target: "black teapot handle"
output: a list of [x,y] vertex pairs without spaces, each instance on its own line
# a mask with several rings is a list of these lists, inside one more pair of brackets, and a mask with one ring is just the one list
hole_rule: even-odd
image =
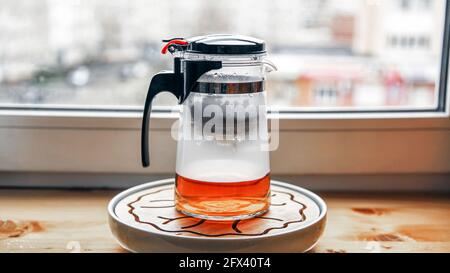
[[149,146],[149,127],[150,115],[152,108],[152,102],[155,96],[161,92],[167,91],[175,95],[179,100],[181,95],[179,83],[179,75],[171,71],[163,71],[153,76],[148,91],[144,107],[144,111],[143,116],[141,132],[141,151],[142,163],[144,167],[148,167],[150,165]]
[[195,86],[196,82],[200,77],[200,76],[209,71],[222,68],[222,63],[219,61],[185,61],[186,71],[182,73],[180,58],[174,58],[174,71],[163,71],[157,74],[152,79],[148,91],[145,103],[141,131],[141,153],[142,163],[144,167],[148,167],[150,165],[149,144],[149,127],[150,115],[152,107],[152,102],[155,96],[161,92],[167,91],[176,96],[180,105],[187,98],[190,92]]

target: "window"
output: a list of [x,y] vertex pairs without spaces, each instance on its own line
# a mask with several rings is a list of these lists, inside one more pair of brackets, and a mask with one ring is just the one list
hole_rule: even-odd
[[410,0],[400,0],[400,5],[402,9],[406,10],[410,8],[411,4],[412,1]]
[[[269,76],[268,89],[269,104],[289,111],[364,110],[433,110],[439,106],[439,81],[441,72],[445,9],[445,0],[403,0],[399,2],[403,9],[434,6],[431,13],[416,12],[407,16],[393,6],[389,0],[372,1],[350,0],[344,4],[338,0],[302,0],[294,1],[246,0],[238,4],[231,1],[178,0],[167,3],[157,0],[117,0],[69,1],[47,0],[5,0],[1,2],[0,23],[0,107],[89,108],[140,109],[144,101],[150,76],[160,70],[171,68],[171,57],[160,55],[161,39],[179,36],[189,37],[204,33],[241,33],[266,39],[270,49],[270,57],[280,70]],[[317,86],[327,85],[329,90],[339,90],[342,83],[349,85],[347,92],[333,91],[325,109],[321,99],[317,99]],[[176,100],[167,93],[157,97],[156,105],[167,106],[176,104]],[[387,39],[387,47],[375,41]],[[367,96],[362,105],[360,96]]]
[[[280,119],[280,148],[272,153],[271,172],[275,175],[362,174],[450,173],[450,129],[448,85],[448,73],[450,29],[449,6],[447,0],[243,0],[239,1],[219,0],[170,0],[1,0],[0,5],[0,186],[5,184],[4,173],[23,173],[27,181],[28,173],[45,173],[40,182],[47,181],[46,173],[119,173],[122,182],[129,178],[122,173],[139,174],[147,181],[150,174],[156,177],[165,177],[174,171],[176,143],[171,137],[171,128],[177,117],[176,98],[164,93],[157,96],[151,122],[151,154],[156,157],[149,169],[143,169],[140,163],[139,137],[143,105],[151,76],[161,70],[171,69],[172,57],[160,55],[162,39],[214,33],[238,33],[265,39],[268,45],[271,59],[280,70],[269,75],[267,89],[271,115]],[[440,183],[449,181],[441,176]],[[85,181],[84,176],[73,179]]]
[[429,48],[430,41],[429,37],[421,36],[419,39],[418,43],[420,47],[427,48]]
[[430,0],[421,0],[420,3],[420,7],[426,10],[430,9],[432,7],[431,3],[432,5],[432,1]]
[[430,9],[432,7],[433,1],[434,0],[398,0],[400,8],[404,10],[405,11],[409,11],[415,9],[421,9],[426,11]]
[[[386,39],[387,41],[387,45],[390,49],[394,49],[397,48],[403,50],[409,50],[407,49],[415,50],[419,49],[424,50],[429,50],[430,43],[430,39],[428,36],[424,35],[413,37],[415,36],[408,37],[404,37],[400,35],[391,35]],[[398,40],[403,41],[399,44],[398,45]]]

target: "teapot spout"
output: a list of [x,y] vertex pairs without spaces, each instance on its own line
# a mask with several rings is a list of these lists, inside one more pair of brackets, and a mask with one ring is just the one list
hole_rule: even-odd
[[261,62],[264,64],[265,72],[269,73],[272,72],[277,71],[278,69],[276,65],[271,61],[267,59],[266,59]]

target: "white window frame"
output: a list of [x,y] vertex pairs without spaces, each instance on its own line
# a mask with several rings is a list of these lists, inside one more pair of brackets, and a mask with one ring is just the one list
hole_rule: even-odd
[[[280,118],[280,148],[271,153],[271,171],[274,176],[287,177],[308,177],[312,182],[316,176],[337,176],[341,177],[375,175],[384,177],[385,185],[392,188],[393,184],[386,176],[405,175],[422,177],[421,183],[405,183],[405,189],[417,188],[437,188],[450,190],[450,167],[450,76],[448,67],[449,59],[449,6],[446,12],[442,67],[439,87],[441,96],[437,110],[371,112],[345,111],[327,111],[321,113],[310,111],[270,113],[269,118]],[[105,108],[66,109],[35,107],[0,109],[0,185],[16,185],[21,181],[28,185],[46,185],[46,174],[59,174],[67,178],[69,174],[97,176],[101,174],[119,176],[123,181],[125,177],[161,177],[173,175],[175,167],[176,143],[170,136],[172,126],[179,115],[170,107],[155,107],[151,117],[150,141],[152,164],[148,169],[142,168],[140,161],[140,146],[141,110],[133,107],[113,110]],[[351,182],[348,187],[363,188],[362,182]],[[77,184],[81,186],[93,185],[94,178]],[[327,184],[319,178],[322,189]],[[125,181],[113,185],[127,185]],[[429,174],[429,178],[422,178]]]

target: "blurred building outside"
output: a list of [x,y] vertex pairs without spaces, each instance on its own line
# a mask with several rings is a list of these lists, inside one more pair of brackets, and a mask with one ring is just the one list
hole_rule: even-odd
[[[155,72],[171,67],[171,58],[160,54],[161,38],[186,37],[214,33],[236,33],[258,37],[267,41],[271,60],[278,66],[279,71],[269,75],[268,92],[270,104],[278,106],[328,107],[384,107],[389,106],[432,107],[436,101],[436,83],[439,73],[445,0],[277,0],[213,1],[105,0],[4,0],[0,5],[0,104],[43,104],[141,106],[145,97],[149,80]],[[172,105],[177,102],[173,97],[160,95],[156,103],[160,105]]]

